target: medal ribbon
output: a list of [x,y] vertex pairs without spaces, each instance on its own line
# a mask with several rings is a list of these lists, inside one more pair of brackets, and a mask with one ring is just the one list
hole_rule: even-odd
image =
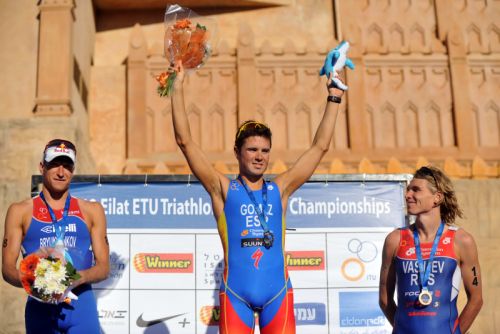
[[266,219],[265,211],[267,207],[267,186],[265,180],[263,179],[262,191],[263,207],[264,210],[261,210],[253,193],[251,190],[240,175],[238,175],[238,179],[241,183],[245,189],[248,195],[253,203],[258,214],[259,219],[263,228],[264,232],[269,232],[269,228],[267,224]]
[[[40,197],[46,206],[50,215],[52,222],[53,222],[56,235],[56,242],[52,246],[54,248],[57,242],[61,241],[63,246],[64,246],[64,238],[66,230],[66,226],[65,222],[69,212],[71,197],[69,193],[68,195],[65,204],[61,220],[58,222],[55,214],[53,210],[48,203],[43,193],[44,192],[40,192]],[[72,263],[71,258],[69,254],[65,247],[65,257]]]
[[441,222],[436,235],[434,239],[433,244],[429,258],[427,262],[427,266],[425,268],[425,273],[423,269],[424,267],[424,262],[422,254],[419,236],[416,227],[413,231],[414,238],[415,248],[417,254],[418,268],[421,284],[423,290],[427,290],[428,278],[429,280],[432,263],[434,259],[437,248],[444,229],[444,224],[445,223]]

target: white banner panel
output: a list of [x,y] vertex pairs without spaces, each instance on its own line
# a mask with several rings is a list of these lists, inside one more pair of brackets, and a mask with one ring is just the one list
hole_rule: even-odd
[[[218,333],[218,323],[220,316],[218,292],[224,270],[223,253],[208,196],[200,184],[172,182],[145,184],[116,182],[107,184],[73,183],[71,189],[73,196],[102,202],[106,212],[111,254],[111,274],[106,281],[94,285],[102,330],[106,333],[174,333],[205,334]],[[405,224],[404,190],[405,180],[391,181],[308,182],[290,199],[287,211],[287,230],[285,256],[294,291],[294,308],[298,334],[334,333],[357,334],[376,334],[391,333],[391,328],[378,306],[378,284],[383,242],[388,232]]]

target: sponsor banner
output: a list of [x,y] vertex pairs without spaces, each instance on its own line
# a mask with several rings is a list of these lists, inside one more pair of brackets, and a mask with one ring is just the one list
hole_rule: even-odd
[[200,321],[206,326],[217,326],[219,325],[220,315],[220,306],[209,306],[205,305],[201,307],[199,314]]
[[210,235],[197,235],[196,240],[196,285],[197,289],[219,289],[221,283],[223,278],[224,262],[224,255],[219,236],[215,234]]
[[[146,187],[142,184],[119,183],[105,184],[76,183],[71,185],[71,191],[74,196],[97,201],[104,206],[109,228],[133,229],[156,228],[189,229],[214,229],[215,225],[209,196],[199,183],[188,184],[175,183],[150,184]],[[307,182],[289,200],[287,211],[287,226],[293,228],[354,228],[403,226],[404,222],[403,188],[399,182],[341,182],[326,184],[319,182]]]
[[387,233],[332,233],[327,235],[328,245],[328,277],[332,287],[378,287],[383,244]]
[[99,283],[93,284],[93,287],[99,289],[129,289],[129,268],[130,262],[129,255],[130,251],[129,247],[130,239],[130,234],[108,234],[108,238],[110,250],[110,272],[107,279]]
[[297,334],[308,334],[312,333],[319,334],[325,334],[330,333],[329,329],[330,321],[328,315],[328,293],[326,289],[298,289],[294,287],[294,313],[296,321]]
[[[312,289],[307,291],[300,290],[295,292],[294,314],[296,319],[297,333],[301,334],[316,333],[314,334],[328,333],[326,305],[327,301],[324,290],[316,289]],[[206,291],[197,291],[198,314],[198,323],[197,327],[198,333],[218,333],[218,328],[220,317],[220,307],[218,304],[218,296]],[[259,329],[256,327],[256,333],[259,333]]]
[[309,228],[313,226],[319,228],[338,228],[391,227],[397,224],[404,225],[404,215],[403,211],[404,206],[403,187],[397,182],[341,182],[328,184],[309,182],[299,188],[295,194],[289,199],[287,214],[287,224],[294,228]]
[[294,313],[297,326],[325,325],[326,325],[326,304],[322,303],[294,303]]
[[132,262],[130,266],[130,289],[192,289],[195,285],[195,275],[194,271],[195,265],[194,253],[195,247],[195,236],[186,234],[131,234],[130,251]]
[[[296,326],[326,326],[326,303],[294,303],[294,313],[296,324]],[[219,326],[220,314],[220,305],[204,305],[200,307],[199,314],[199,320],[205,327],[215,327]]]
[[[224,265],[224,254],[213,216],[209,197],[198,182],[188,185],[179,183],[135,184],[72,184],[72,195],[101,202],[106,212],[110,245],[110,278],[94,286],[98,300],[99,315],[103,331],[109,333],[190,333],[217,334],[220,315],[218,290],[223,279]],[[301,187],[290,200],[287,209],[287,227],[295,229],[286,233],[285,259],[294,290],[294,311],[298,334],[340,333],[344,334],[391,333],[391,328],[378,308],[378,296],[377,291],[383,242],[388,230],[404,225],[404,200],[402,182],[310,182]],[[246,205],[242,212],[241,231],[242,247],[261,242],[262,227],[255,223],[255,210]],[[254,334],[261,333],[257,327]]]
[[180,254],[152,253],[139,253],[134,255],[133,263],[136,271],[142,273],[193,273],[193,254],[189,253]]
[[197,327],[197,333],[210,334],[218,334],[219,332],[218,328],[220,317],[219,297],[218,290],[198,290],[196,293],[197,309],[196,307]]
[[291,233],[286,235],[286,248],[285,259],[287,260],[289,273],[294,288],[325,288],[327,285],[327,251],[326,238],[324,233]]
[[210,198],[199,182],[188,185],[184,183],[171,183],[151,184],[121,183],[105,184],[77,183],[70,186],[72,195],[90,200],[98,201],[103,205],[108,223],[108,228],[142,229],[147,228],[178,228],[182,229],[195,228],[210,229],[215,228]]
[[107,290],[95,289],[94,291],[97,301],[97,306],[100,325],[104,333],[128,333],[129,321],[129,294],[128,290]]
[[325,252],[321,250],[317,251],[289,251],[285,252],[285,259],[289,271],[299,270],[304,271],[325,271]]
[[392,328],[380,309],[378,302],[378,289],[367,289],[351,288],[349,289],[328,289],[328,298],[329,302],[328,312],[331,323],[329,332],[343,334],[392,334]]
[[390,325],[381,310],[378,304],[379,291],[339,291],[339,326],[341,329],[352,328],[356,328],[359,330],[366,328],[374,330],[386,328],[389,329]]
[[170,290],[166,291],[158,290],[130,290],[130,333],[168,333],[191,334],[195,333],[197,320],[195,316],[195,294],[194,290],[186,290],[180,291]]

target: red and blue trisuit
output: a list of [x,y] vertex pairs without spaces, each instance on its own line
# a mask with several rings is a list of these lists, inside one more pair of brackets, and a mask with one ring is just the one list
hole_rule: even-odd
[[[52,333],[85,334],[100,333],[96,300],[90,284],[83,284],[73,289],[79,300],[72,300],[70,304],[63,303],[56,305],[43,303],[29,297],[26,304],[25,315],[26,330],[28,334],[38,333],[48,334]],[[89,230],[85,222],[76,198],[71,197],[68,214],[64,221],[65,228],[64,243],[77,271],[88,269],[93,265],[93,255]],[[35,252],[42,247],[52,247],[57,239],[56,230],[47,206],[39,195],[33,198],[33,207],[31,223],[22,242],[22,251],[23,257]],[[63,210],[53,210],[59,224],[63,214]]]
[[[395,319],[394,334],[400,334],[443,333],[460,334],[456,302],[461,281],[461,271],[454,250],[454,240],[457,227],[449,226],[442,236],[438,244],[434,259],[431,265],[428,288],[432,295],[432,301],[430,305],[424,306],[419,303],[418,296],[421,289],[419,277],[419,270],[413,234],[411,228],[404,228],[400,230],[400,241],[395,262],[397,281],[397,308]],[[425,266],[429,265],[427,260],[431,252],[432,243],[422,243],[421,248]]]
[[264,185],[267,189],[267,200],[263,201],[262,190],[252,191],[257,204],[266,217],[268,228],[274,235],[274,242],[272,247],[268,248],[264,247],[263,240],[264,230],[260,223],[258,211],[243,185],[237,180],[231,180],[227,195],[224,210],[218,221],[218,228],[224,251],[225,268],[219,294],[221,315],[219,326],[220,334],[242,334],[253,333],[257,313],[261,334],[295,334],[295,322],[293,304],[293,290],[285,263],[284,248],[285,221],[279,189],[274,182],[265,182]]

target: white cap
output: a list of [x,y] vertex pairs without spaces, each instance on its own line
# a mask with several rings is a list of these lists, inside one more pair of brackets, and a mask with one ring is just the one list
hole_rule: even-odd
[[43,160],[46,162],[50,162],[54,159],[58,157],[64,156],[70,158],[74,164],[75,162],[76,164],[76,151],[68,146],[62,141],[59,143],[46,147],[45,152],[44,150]]

